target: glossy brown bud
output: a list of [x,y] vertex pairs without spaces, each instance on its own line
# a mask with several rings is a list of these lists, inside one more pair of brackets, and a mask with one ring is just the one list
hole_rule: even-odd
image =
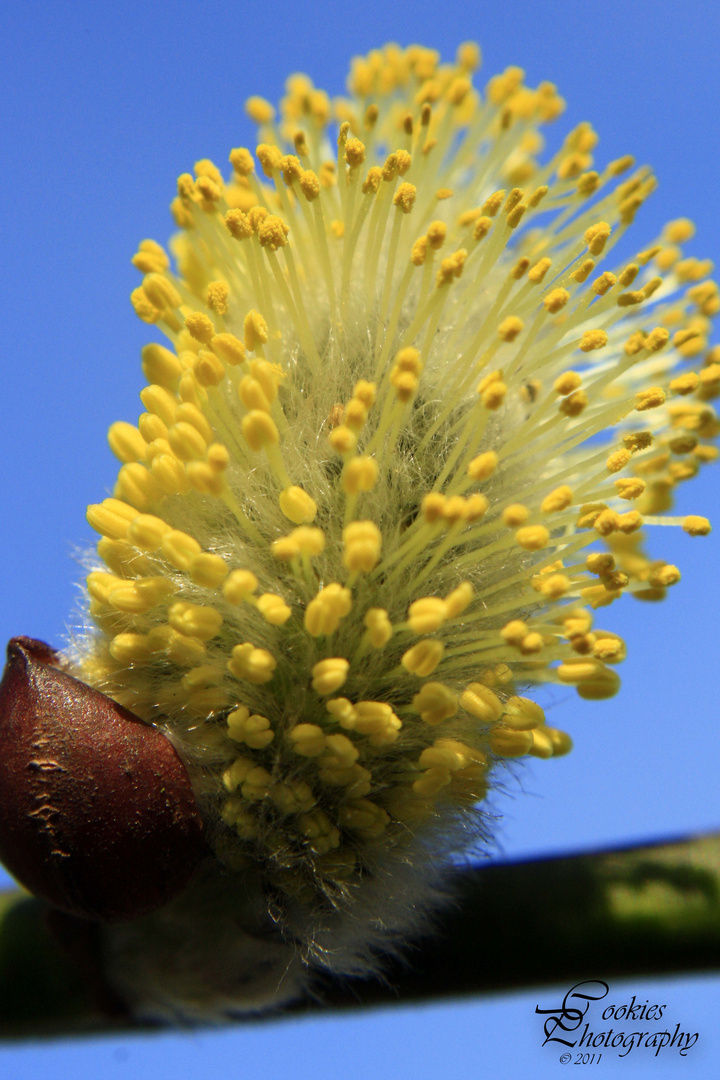
[[27,889],[72,914],[105,920],[134,919],[163,905],[182,888],[205,853],[202,821],[185,767],[169,739],[106,696],[63,671],[60,658],[47,644],[20,636],[9,641],[7,664],[0,687],[0,859]]

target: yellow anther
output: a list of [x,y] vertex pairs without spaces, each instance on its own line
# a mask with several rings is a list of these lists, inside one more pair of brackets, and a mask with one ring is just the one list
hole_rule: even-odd
[[251,715],[249,709],[245,706],[239,706],[231,711],[227,717],[227,735],[235,741],[243,743],[254,749],[261,750],[268,746],[274,739],[274,733],[271,729],[270,722],[266,717],[256,714]]
[[212,321],[208,316],[201,312],[193,312],[185,317],[185,325],[192,337],[201,343],[209,346],[216,333],[214,325]]
[[168,435],[169,442],[173,452],[180,460],[185,462],[199,459],[204,457],[207,450],[207,443],[203,437],[192,424],[182,421],[170,427]]
[[613,287],[617,284],[617,279],[615,275],[608,271],[606,271],[596,279],[592,284],[593,291],[598,295],[603,296]]
[[151,385],[140,391],[140,398],[148,412],[159,417],[168,426],[173,423],[177,412],[178,404],[174,396],[161,385]]
[[626,447],[634,453],[638,451],[646,449],[652,445],[653,439],[651,432],[647,431],[633,433],[623,436],[623,442]]
[[595,267],[595,263],[593,259],[589,258],[582,262],[578,268],[572,273],[571,277],[578,283],[584,283],[587,279]]
[[257,310],[250,310],[247,314],[244,320],[244,342],[245,346],[248,351],[253,351],[257,349],[259,345],[265,344],[268,340],[269,334],[267,323],[263,316]]
[[638,412],[657,408],[665,403],[666,397],[664,390],[660,387],[651,387],[635,393],[635,407]]
[[352,136],[345,144],[344,158],[351,169],[360,167],[365,160],[366,152],[365,144],[358,138]]
[[255,592],[258,587],[258,579],[252,572],[245,570],[235,570],[229,574],[223,585],[223,594],[228,601],[233,604],[240,604]]
[[570,418],[576,417],[582,413],[588,404],[588,398],[586,393],[582,389],[572,393],[561,401],[558,406],[559,411]]
[[131,302],[136,313],[141,320],[149,324],[154,324],[160,319],[161,315],[160,311],[150,300],[142,287],[139,287],[131,292],[130,297]]
[[541,185],[536,188],[528,199],[528,203],[531,208],[536,208],[548,193],[549,189],[548,185]]
[[471,683],[460,697],[460,703],[464,710],[484,723],[494,723],[501,718],[503,711],[503,704],[494,692],[485,685],[478,683]]
[[662,588],[669,587],[677,583],[681,580],[681,574],[676,566],[670,564],[666,564],[652,569],[648,577],[648,583],[651,587]]
[[421,512],[426,523],[432,524],[443,519],[444,512],[447,501],[447,497],[440,493],[431,492],[425,495],[422,500],[421,507]]
[[633,306],[640,303],[645,299],[645,295],[641,289],[620,294],[617,299],[617,303],[619,307],[624,307]]
[[197,605],[181,601],[172,605],[168,612],[168,623],[177,631],[204,641],[213,639],[219,633],[223,620],[221,613],[214,607],[206,605]]
[[513,342],[523,329],[524,325],[522,320],[516,316],[509,316],[502,320],[497,329],[498,337],[505,342]]
[[144,459],[147,445],[139,430],[131,424],[121,421],[113,423],[108,432],[108,441],[111,450],[120,461],[127,463]]
[[345,493],[354,495],[362,491],[366,492],[372,490],[376,483],[379,471],[376,459],[367,457],[357,457],[347,462],[343,468],[341,481]]
[[691,536],[701,536],[708,535],[711,530],[711,525],[708,519],[704,517],[695,515],[688,515],[682,520],[682,529]]
[[417,389],[419,380],[417,376],[410,371],[399,370],[396,364],[391,373],[391,382],[395,389],[398,400],[403,403],[406,403],[412,399]]
[[234,239],[241,241],[248,239],[253,235],[254,230],[250,219],[247,214],[237,208],[229,210],[226,214],[224,220],[226,227]]
[[452,782],[452,775],[450,770],[442,768],[429,768],[423,773],[422,777],[413,782],[412,789],[415,794],[427,798],[431,798]]
[[[507,385],[499,378],[487,377],[479,383],[477,390],[483,406],[489,410],[494,411],[501,407],[505,399],[508,389]],[[494,374],[499,376],[499,372]]]
[[320,528],[305,526],[299,526],[286,537],[274,541],[272,545],[272,552],[274,557],[282,561],[288,561],[300,555],[310,557],[318,555],[325,549],[325,537],[323,532]]
[[151,472],[154,479],[163,493],[172,495],[182,493],[190,489],[184,464],[173,454],[161,452],[152,458]]
[[269,248],[272,251],[277,251],[278,248],[285,246],[290,229],[281,218],[276,215],[268,214],[259,227],[258,232],[258,239],[261,246]]
[[383,647],[391,638],[393,630],[386,610],[381,608],[371,608],[366,613],[363,621],[366,628],[367,636],[368,641],[372,647],[378,649]]
[[369,736],[371,745],[379,746],[396,742],[402,723],[387,703],[375,701],[360,701],[354,707],[354,729],[360,733]]
[[625,478],[614,481],[614,486],[616,487],[619,497],[626,500],[633,500],[639,498],[644,492],[646,488],[646,482],[638,478],[630,477],[632,478]]
[[507,196],[503,209],[504,213],[509,214],[521,203],[524,193],[522,189],[514,187]]
[[500,635],[504,641],[508,644],[516,647],[520,646],[529,632],[529,630],[525,622],[516,619],[509,622],[501,629]]
[[161,273],[169,268],[169,260],[163,248],[153,240],[147,239],[140,242],[137,253],[132,258],[132,264],[143,273],[156,272]]
[[242,378],[238,386],[238,393],[241,401],[247,410],[258,410],[269,413],[271,408],[273,398],[268,398],[260,381],[249,375]]
[[427,245],[433,250],[439,250],[445,242],[447,231],[447,226],[445,222],[437,220],[432,222],[428,227],[426,234]]
[[446,606],[446,617],[450,619],[458,617],[467,607],[471,602],[474,597],[474,589],[470,582],[463,582],[448,594],[444,601]]
[[558,599],[566,594],[571,587],[571,581],[566,575],[560,574],[544,574],[540,576],[539,587],[539,592],[543,595],[553,600]]
[[339,625],[340,619],[345,617],[350,611],[352,606],[352,596],[349,589],[343,587],[336,583],[332,583],[320,589],[316,596],[308,603],[305,614],[304,624],[306,629],[311,636],[316,637],[333,633]]
[[114,495],[136,507],[141,512],[152,510],[162,496],[162,492],[150,472],[141,463],[127,463],[122,466],[119,473]]
[[[425,723],[432,725],[439,724],[455,715],[458,709],[458,697],[456,693],[440,682],[428,682],[422,686],[420,692],[414,695],[412,701],[413,708]],[[421,765],[426,766],[421,757]]]
[[243,435],[251,450],[257,452],[267,446],[277,445],[279,441],[279,433],[275,422],[268,413],[254,408],[242,419],[241,426]]
[[228,568],[224,559],[218,555],[204,552],[192,558],[188,572],[191,579],[195,584],[211,589],[219,588],[227,578]]
[[178,357],[168,349],[157,343],[151,343],[143,347],[141,352],[143,373],[149,384],[157,384],[168,390],[174,390],[183,369]]
[[551,258],[545,257],[541,259],[530,268],[528,272],[528,278],[532,283],[537,284],[541,283],[549,270],[551,265]]
[[236,677],[247,681],[253,684],[264,684],[272,679],[277,663],[271,653],[264,649],[258,648],[247,642],[233,647],[231,658],[227,663],[228,670]]
[[202,551],[200,544],[193,538],[184,532],[177,530],[173,530],[163,536],[161,547],[162,555],[177,569],[184,572],[189,571],[193,561]]
[[428,597],[413,602],[409,605],[408,614],[408,622],[413,632],[420,635],[435,632],[448,617],[448,607],[446,601],[440,598]]
[[257,598],[257,607],[263,617],[269,624],[278,626],[285,624],[290,617],[292,613],[291,609],[280,596],[270,593],[266,593]]
[[584,196],[588,196],[594,193],[598,188],[600,181],[599,174],[595,171],[590,171],[581,175],[578,179],[577,188],[576,188],[578,195]]
[[528,207],[526,203],[520,203],[509,212],[506,219],[508,228],[513,229],[517,228],[521,221],[527,211]]
[[521,731],[532,730],[544,724],[545,716],[543,709],[536,703],[524,697],[513,696],[509,698],[505,704],[502,717],[503,723],[514,730]]
[[511,275],[514,280],[521,280],[527,271],[530,264],[530,258],[524,257],[519,258],[512,270]]
[[208,447],[206,458],[207,463],[211,470],[216,474],[222,473],[226,471],[230,463],[230,454],[227,448],[222,444],[218,443],[214,443]]
[[352,572],[370,573],[379,562],[382,542],[382,536],[377,526],[372,521],[358,521],[347,525],[343,530],[343,565]]
[[527,526],[518,529],[515,534],[516,541],[524,549],[530,551],[536,551],[544,549],[548,544],[550,540],[550,533],[546,527],[539,525]]
[[572,685],[595,680],[602,677],[605,670],[603,663],[593,658],[569,659],[557,667],[556,673],[561,682]]
[[503,523],[509,528],[517,528],[525,524],[530,516],[530,512],[529,508],[522,504],[518,503],[508,505],[503,511],[501,516]]
[[161,310],[167,308],[176,309],[182,305],[182,297],[176,288],[164,274],[158,273],[149,273],[144,277],[142,287],[146,296],[155,307]]
[[684,395],[694,392],[700,384],[699,376],[694,372],[687,372],[670,381],[669,388],[672,393]]
[[374,839],[382,834],[390,820],[389,816],[385,810],[366,799],[358,799],[341,806],[338,815],[338,820],[340,825],[357,833],[367,839]]
[[601,221],[590,227],[584,232],[584,238],[590,252],[593,256],[597,256],[601,254],[611,234],[611,227],[607,222]]
[[367,409],[362,401],[352,397],[345,408],[344,418],[346,426],[356,433],[359,433],[367,420]]
[[205,387],[218,386],[222,383],[226,376],[225,368],[221,360],[212,352],[206,349],[202,349],[193,365],[193,374],[199,385]]
[[567,485],[561,485],[553,490],[542,500],[540,508],[543,513],[549,513],[562,511],[571,505],[573,500],[573,493],[571,488]]
[[[158,441],[166,441],[168,432],[167,426],[160,418],[160,417],[148,412],[144,412],[139,418],[138,423],[138,427],[142,436],[148,444],[148,452],[150,449],[150,445]],[[157,452],[169,452],[169,443],[161,450]]]
[[488,738],[488,747],[492,753],[502,758],[510,758],[523,756],[529,753],[533,745],[533,733],[529,731],[519,731],[503,726],[498,726],[491,731]]
[[[481,208],[481,214],[491,218],[497,215],[504,202],[506,194],[506,190],[498,190],[488,197],[483,204]],[[520,198],[522,198],[522,192],[520,192]]]
[[606,461],[606,467],[609,473],[614,473],[620,471],[628,464],[631,458],[631,451],[625,447],[610,454]]
[[558,287],[550,291],[543,300],[543,304],[548,312],[555,314],[561,310],[567,303],[570,297],[569,293],[565,288]]
[[656,352],[665,347],[669,340],[669,331],[664,327],[656,327],[649,333],[645,339],[645,348],[651,352]]
[[453,280],[461,277],[467,257],[467,251],[464,249],[460,249],[451,255],[441,260],[440,266],[436,276],[436,284],[439,287],[451,284]]
[[346,425],[340,424],[331,431],[328,436],[328,440],[335,451],[342,455],[350,453],[355,450],[357,443],[357,436],[354,431]]
[[377,166],[370,167],[361,189],[363,194],[376,194],[379,189],[381,181],[383,177],[381,168]]
[[496,452],[491,450],[483,452],[476,457],[468,464],[467,469],[468,474],[473,481],[480,482],[486,480],[495,472],[498,462],[498,457]]
[[491,218],[487,216],[480,216],[475,222],[473,229],[473,238],[476,242],[480,242],[490,232],[493,223]]
[[254,161],[250,151],[246,148],[242,147],[231,150],[229,157],[231,163],[236,174],[241,177],[248,177],[254,170]]
[[406,182],[399,185],[393,197],[393,205],[397,207],[402,213],[407,214],[412,211],[416,197],[416,187],[412,184]]
[[172,531],[170,526],[160,518],[145,514],[139,514],[131,522],[127,531],[127,539],[137,547],[146,552],[153,552],[160,548],[165,535]]
[[604,330],[598,329],[585,331],[582,336],[579,345],[580,351],[587,352],[602,348],[608,343],[608,335]]
[[314,690],[321,695],[326,695],[332,693],[338,689],[345,683],[349,670],[349,662],[343,658],[331,658],[317,662],[312,669],[312,685]]
[[279,497],[279,503],[282,513],[296,525],[300,525],[312,522],[315,518],[317,513],[317,504],[314,499],[301,488],[294,485],[283,490]]
[[443,201],[450,198],[454,195],[454,190],[446,187],[440,187],[435,191],[435,196],[438,201]]
[[444,646],[442,642],[430,638],[417,643],[403,654],[401,662],[407,671],[420,677],[424,678],[432,674],[440,662],[444,653]]
[[693,222],[686,218],[680,218],[668,223],[665,227],[664,232],[664,237],[669,243],[676,244],[683,244],[692,238],[695,233],[695,226]]
[[276,145],[261,143],[256,148],[256,155],[260,163],[266,177],[272,178],[274,172],[280,170],[280,164],[283,156],[281,151]]
[[227,284],[222,281],[213,281],[208,284],[206,294],[206,305],[217,314],[224,317],[228,310],[229,290]]
[[111,642],[109,648],[110,655],[116,660],[124,665],[141,664],[145,663],[152,655],[151,643],[146,635],[129,632],[116,635]]
[[[605,508],[596,514],[592,523],[592,526],[598,534],[605,537],[620,529],[620,517],[617,512],[609,508]],[[583,518],[586,516],[582,514],[581,519],[585,525]]]

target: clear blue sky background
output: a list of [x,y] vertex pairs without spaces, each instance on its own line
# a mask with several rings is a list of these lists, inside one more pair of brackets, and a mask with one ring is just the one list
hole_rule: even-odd
[[[286,74],[304,69],[331,92],[341,92],[349,57],[389,40],[430,44],[450,57],[461,40],[479,39],[485,56],[479,84],[511,62],[526,67],[530,83],[552,79],[570,103],[556,134],[586,118],[600,131],[599,161],[630,152],[656,167],[661,186],[635,225],[638,250],[668,219],[687,213],[699,226],[693,253],[720,261],[719,193],[720,8],[715,0],[606,0],[592,5],[571,0],[458,4],[415,2],[322,3],[130,0],[108,7],[89,1],[5,3],[0,15],[4,58],[0,81],[0,138],[5,195],[0,231],[3,355],[0,436],[0,556],[4,567],[0,609],[0,638],[24,632],[61,645],[76,599],[80,572],[72,552],[93,542],[83,511],[112,485],[116,467],[104,440],[113,419],[137,419],[140,347],[149,337],[127,301],[138,277],[129,262],[139,238],[166,240],[173,228],[167,208],[177,175],[205,155],[223,164],[231,147],[253,142],[242,105],[251,92],[277,100]],[[630,647],[621,697],[597,705],[557,692],[551,721],[573,733],[577,748],[569,758],[530,767],[501,801],[496,857],[531,856],[671,836],[720,827],[716,671],[719,531],[705,541],[662,529],[653,550],[681,567],[685,578],[663,605],[615,604],[602,622],[625,635]],[[97,1041],[0,1050],[0,1075],[6,1080],[31,1077],[186,1078],[218,1074],[250,1080],[442,1079],[449,1075],[556,1076],[558,1053],[543,1048],[535,1004],[555,997],[546,990],[484,1002],[248,1027],[223,1032]],[[667,1016],[701,1034],[688,1059],[633,1057],[634,1064],[603,1059],[605,1072],[631,1068],[633,1076],[718,1075],[720,1044],[716,1016],[720,977],[629,984],[616,992],[668,1003]],[[682,491],[681,510],[717,516],[718,475],[710,471]]]

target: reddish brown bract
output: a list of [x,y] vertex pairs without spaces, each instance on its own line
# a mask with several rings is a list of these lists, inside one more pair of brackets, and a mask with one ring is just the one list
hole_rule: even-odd
[[187,882],[204,853],[203,826],[187,772],[171,742],[162,733],[104,695],[62,671],[60,658],[47,644],[20,636],[9,641],[7,664],[0,687],[0,859],[27,889],[68,912],[100,920],[134,919],[167,903]]

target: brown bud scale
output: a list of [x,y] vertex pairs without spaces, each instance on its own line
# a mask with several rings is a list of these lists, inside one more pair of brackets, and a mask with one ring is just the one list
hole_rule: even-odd
[[72,914],[103,920],[133,919],[162,906],[183,888],[205,853],[202,821],[187,772],[172,743],[159,731],[107,697],[62,670],[60,658],[47,644],[20,636],[9,641],[7,664],[0,687],[0,858],[25,888]]

